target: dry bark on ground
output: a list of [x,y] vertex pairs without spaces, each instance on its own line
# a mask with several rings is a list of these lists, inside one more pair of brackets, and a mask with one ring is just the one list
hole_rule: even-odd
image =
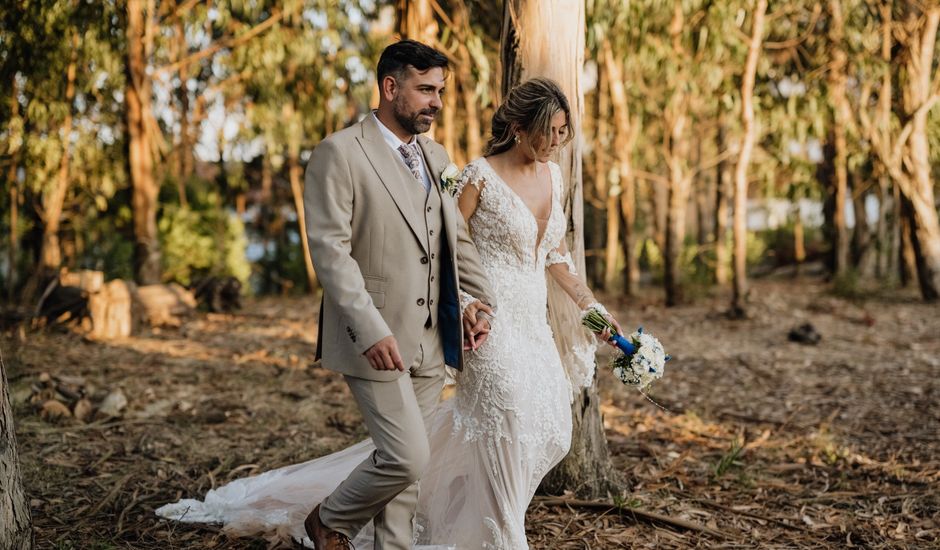
[[[584,506],[537,498],[528,512],[532,548],[923,548],[940,546],[940,441],[939,431],[940,318],[936,309],[900,292],[857,303],[833,297],[818,283],[757,282],[751,319],[733,322],[720,314],[726,296],[668,310],[653,302],[620,304],[619,320],[625,327],[641,325],[664,341],[675,359],[651,395],[667,412],[603,375],[601,381],[606,428],[615,464],[625,475],[626,489],[609,500],[617,506]],[[67,332],[9,333],[0,340],[11,380],[24,482],[29,493],[40,548],[266,548],[264,539],[229,539],[215,527],[174,524],[155,518],[154,508],[183,496],[198,496],[226,481],[328,453],[366,436],[342,378],[311,365],[316,318],[314,299],[256,299],[239,314],[201,314],[177,329],[157,330],[115,342],[91,343]],[[42,375],[72,383],[70,392],[95,404],[86,424],[72,417],[40,417],[40,406],[30,402]],[[823,337],[817,346],[806,346],[786,340],[788,330],[809,321]],[[102,413],[95,398],[122,390],[128,405],[114,417]],[[632,512],[649,511],[708,527],[711,533],[678,528]]]

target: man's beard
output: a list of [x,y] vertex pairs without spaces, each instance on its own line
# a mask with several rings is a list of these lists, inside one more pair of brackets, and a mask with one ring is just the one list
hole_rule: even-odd
[[[394,105],[393,113],[398,123],[407,131],[412,134],[422,134],[428,131],[438,111],[437,109],[426,109],[413,113],[407,113],[397,101]],[[431,117],[431,123],[421,119],[423,115],[427,115]]]

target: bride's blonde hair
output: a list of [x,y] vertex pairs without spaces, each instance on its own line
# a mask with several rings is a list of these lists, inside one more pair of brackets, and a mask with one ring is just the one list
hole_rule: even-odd
[[568,130],[567,135],[560,145],[564,147],[574,136],[571,130],[570,110],[568,101],[558,85],[552,79],[537,77],[513,87],[493,116],[491,127],[491,136],[486,146],[484,156],[492,156],[506,151],[513,147],[516,130],[522,130],[532,137],[531,145],[536,148],[551,138],[551,120],[556,113],[563,112]]

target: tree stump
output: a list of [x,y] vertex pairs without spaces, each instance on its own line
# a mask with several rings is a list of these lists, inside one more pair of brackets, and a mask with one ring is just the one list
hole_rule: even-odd
[[88,300],[90,316],[92,321],[91,338],[103,340],[125,337],[131,335],[135,327],[135,318],[133,314],[133,296],[136,290],[136,284],[118,279],[102,284],[99,291],[90,295]]
[[195,308],[197,303],[194,294],[176,283],[149,285],[137,287],[136,302],[140,310],[141,318],[146,321],[152,326],[161,326],[165,325],[177,327],[181,325],[180,317],[190,314]]

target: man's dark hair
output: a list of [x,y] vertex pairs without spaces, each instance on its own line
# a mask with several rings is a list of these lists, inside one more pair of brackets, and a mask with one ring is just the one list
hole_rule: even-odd
[[377,68],[377,78],[380,85],[385,76],[390,75],[401,81],[408,66],[412,66],[417,70],[422,72],[435,67],[439,67],[447,71],[449,64],[447,57],[439,51],[431,47],[416,41],[406,39],[393,44],[385,48],[380,57]]

